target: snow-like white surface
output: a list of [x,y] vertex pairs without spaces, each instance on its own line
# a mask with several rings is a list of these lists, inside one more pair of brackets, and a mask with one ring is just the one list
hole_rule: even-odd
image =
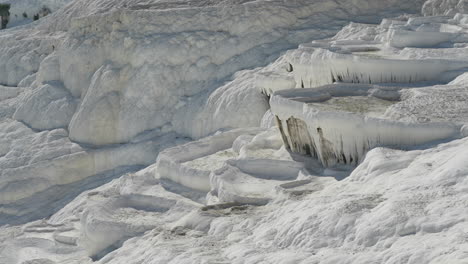
[[[278,92],[273,94],[270,103],[272,112],[277,118],[287,147],[295,152],[319,158],[325,166],[332,166],[337,163],[358,164],[368,150],[378,146],[406,147],[412,145],[418,145],[434,141],[465,136],[467,88],[462,85],[455,85],[458,81],[449,86],[419,87],[429,82],[447,82],[465,71],[467,66],[466,47],[462,48],[467,31],[456,18],[444,17],[431,17],[421,18],[413,17],[405,20],[385,20],[379,25],[350,24],[331,39],[316,41],[287,52],[283,58],[290,65],[284,70],[294,76],[297,88],[315,88],[297,91],[288,89],[288,85],[271,86]],[[385,86],[351,85],[356,83],[380,84]],[[396,83],[397,88],[388,87],[388,83]],[[332,83],[340,83],[333,86],[318,87]],[[399,104],[388,100],[403,100]],[[438,49],[423,49],[426,47],[438,47]],[[398,86],[407,87],[398,92]],[[409,89],[414,82],[414,89]]]
[[[294,88],[312,88],[336,82],[376,84],[382,83],[448,82],[462,72],[467,66],[466,44],[468,37],[463,15],[458,14],[454,17],[444,16],[419,18],[415,17],[393,19],[385,19],[380,25],[352,23],[345,27],[333,38],[313,41],[309,43],[300,45],[298,49],[290,50],[278,61],[283,67],[281,71],[275,73],[263,72],[258,78],[258,87],[268,95],[278,90]],[[294,77],[295,86],[290,78]],[[434,51],[433,47],[439,48]]]
[[[254,91],[249,94],[239,94],[239,89],[231,88],[239,82],[214,90],[235,72],[242,69],[265,65],[281,52],[303,42],[331,35],[348,20],[360,16],[363,21],[376,21],[379,14],[398,13],[402,10],[416,12],[423,1],[404,2],[400,0],[369,2],[330,1],[322,2],[299,1],[291,3],[280,1],[206,1],[201,2],[80,0],[73,2],[49,16],[35,28],[30,27],[4,33],[20,36],[22,45],[13,50],[10,37],[0,42],[5,58],[0,60],[0,83],[15,86],[29,75],[37,71],[39,64],[44,57],[56,50],[58,58],[52,66],[60,68],[60,80],[72,95],[82,100],[69,126],[70,136],[73,140],[83,143],[97,145],[124,143],[144,131],[163,128],[196,138],[202,137],[226,127],[245,127],[257,125],[263,114],[259,109],[268,110],[263,97]],[[54,29],[68,31],[64,41],[57,44]],[[32,42],[37,28],[50,33],[35,41],[41,41],[41,45]],[[239,84],[247,90],[254,89],[253,85]],[[35,52],[29,52],[32,46],[42,46]],[[328,22],[329,27],[318,29],[315,28]],[[195,118],[185,116],[186,112],[192,112]],[[209,107],[199,108],[207,103]],[[44,81],[38,76],[37,82]]]
[[[98,263],[183,263],[204,262],[253,263],[266,260],[270,263],[336,263],[365,263],[374,261],[392,263],[464,263],[468,257],[466,252],[467,242],[464,236],[467,227],[465,206],[467,185],[466,176],[468,172],[466,165],[468,140],[455,141],[426,150],[402,151],[379,148],[372,150],[361,165],[345,180],[325,182],[325,187],[298,199],[280,199],[263,207],[226,205],[202,208],[169,226],[162,225],[126,241],[121,247],[102,258]],[[104,190],[100,189],[90,196],[112,196],[112,189],[136,188],[147,193],[157,186],[146,177],[135,176],[120,179],[120,187],[108,187]],[[34,233],[29,230],[15,230],[11,227],[6,231],[18,238],[9,240],[7,249],[19,250],[21,241],[33,241]],[[39,252],[50,251],[47,246],[49,238],[43,238],[31,246]],[[86,258],[75,251],[76,256],[70,258],[68,263],[86,263]],[[81,203],[75,210],[76,214],[91,198],[83,196],[73,203]],[[149,209],[133,213],[141,222],[145,218],[140,214],[150,215]],[[3,255],[14,261],[18,259],[7,252]],[[57,259],[57,254],[48,253],[48,258]],[[47,237],[56,227],[41,235]]]
[[[290,1],[269,1],[75,0],[35,23],[0,31],[0,226],[0,264],[92,263],[466,263],[468,259],[467,168],[468,131],[467,88],[468,15],[464,14],[463,1],[428,1],[422,12],[437,16],[395,15],[420,12],[423,1],[382,0]],[[356,157],[355,166],[324,167],[318,159],[287,151],[276,115],[282,121],[294,116],[321,127],[321,145],[343,141],[345,145],[334,144],[338,152],[345,150]],[[400,150],[376,147],[380,141],[395,142]],[[63,5],[68,1],[46,1]],[[428,144],[410,148],[415,142]],[[445,138],[445,143],[432,141]]]
[[42,130],[60,128],[65,128],[68,126],[77,106],[77,100],[73,98],[67,90],[65,90],[61,83],[48,83],[36,89],[29,91],[24,94],[20,104],[13,117],[15,119],[23,122],[35,129]]
[[[391,57],[386,58],[372,52],[345,54],[333,52],[320,48],[315,48],[311,49],[303,49],[295,50],[287,55],[294,68],[294,74],[296,81],[297,87],[310,88],[332,83],[336,81],[340,82],[359,83],[406,83],[430,81],[435,81],[443,79],[443,74],[447,72],[468,67],[468,62],[450,60],[425,58],[420,60],[414,59],[394,59]],[[407,43],[398,43],[397,48],[409,44]]]
[[[96,176],[109,177],[114,174],[118,175],[124,171],[138,168],[153,163],[160,149],[177,142],[174,136],[170,134],[133,143],[101,149],[88,149],[70,141],[66,130],[58,129],[41,132],[35,132],[21,123],[11,120],[5,120],[0,123],[0,129],[2,136],[0,143],[0,165],[1,171],[0,176],[0,208],[2,225],[16,220],[20,222],[40,215],[43,217],[57,209],[54,204],[64,199],[70,199],[66,194],[69,188],[82,188],[79,183],[89,177]],[[37,206],[45,208],[41,211],[37,211]],[[40,203],[48,201],[49,205]],[[91,184],[85,181],[82,185]],[[64,193],[59,190],[63,187]],[[99,181],[99,177],[93,180]],[[72,186],[75,182],[78,186]]]

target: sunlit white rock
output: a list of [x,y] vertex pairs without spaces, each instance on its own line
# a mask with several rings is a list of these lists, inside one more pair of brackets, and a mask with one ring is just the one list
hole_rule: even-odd
[[[156,175],[157,178],[167,179],[187,187],[200,191],[207,192],[211,189],[209,181],[210,172],[221,167],[224,161],[236,157],[237,154],[228,155],[235,139],[242,135],[254,135],[263,130],[259,128],[252,129],[238,129],[213,135],[198,141],[191,142],[183,145],[168,149],[158,155]],[[214,155],[213,159],[205,162],[197,161],[196,160],[210,155]],[[215,162],[218,166],[214,165]]]
[[[445,107],[443,102],[450,101],[450,93],[441,93],[437,96],[431,96],[431,88],[428,88],[427,95],[421,93],[426,89],[405,90],[402,103],[384,100],[374,97],[380,94],[377,90],[392,89],[385,87],[340,84],[319,89],[298,90],[294,89],[275,93],[270,102],[273,112],[276,116],[286,146],[297,153],[316,157],[326,166],[332,166],[337,163],[350,164],[358,164],[367,151],[377,146],[407,147],[444,139],[456,138],[461,136],[461,126],[466,122],[465,118],[461,118],[467,110],[463,105],[468,91],[462,88],[459,92],[462,96],[459,103],[453,105],[453,109]],[[400,112],[408,113],[411,118],[403,118],[397,114],[398,109],[405,109]],[[406,105],[414,106],[413,111]],[[427,100],[435,102],[427,104]],[[434,104],[438,100],[442,100],[438,104]],[[331,103],[326,103],[331,100],[336,100]]]

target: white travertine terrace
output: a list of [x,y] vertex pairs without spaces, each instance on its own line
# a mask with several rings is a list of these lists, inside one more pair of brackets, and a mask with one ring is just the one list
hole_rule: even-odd
[[[294,76],[296,88],[310,88],[298,90],[287,90],[291,85],[280,83],[268,91],[275,92],[270,100],[271,110],[276,116],[286,146],[294,152],[309,155],[317,158],[326,166],[332,166],[338,163],[357,165],[368,151],[377,146],[389,146],[402,148],[427,143],[438,140],[461,137],[465,135],[462,128],[467,122],[466,89],[462,85],[440,86],[417,88],[435,82],[448,82],[468,68],[468,53],[463,46],[468,37],[468,32],[456,17],[441,16],[426,18],[410,18],[406,21],[398,20],[385,20],[379,25],[352,24],[345,28],[332,39],[317,41],[304,45],[285,54],[283,60],[289,63],[283,76]],[[423,49],[426,47],[439,47],[433,50]],[[334,82],[335,85],[320,87]],[[401,102],[391,102],[402,98]],[[395,88],[387,86],[391,83]],[[380,86],[372,84],[386,84]]]
[[468,140],[468,18],[464,0],[428,0],[419,16],[424,0],[332,0],[328,1],[240,0],[3,0],[14,4],[15,11],[23,7],[36,8],[39,3],[70,3],[37,22],[0,31],[0,264],[99,264],[266,263],[340,263],[431,264],[467,262]]
[[[157,164],[156,177],[164,179],[168,179],[184,186],[198,191],[207,192],[211,190],[209,176],[212,171],[218,168],[209,162],[201,162],[201,165],[205,164],[205,166],[196,166],[196,160],[210,155],[216,155],[218,159],[221,159],[221,166],[223,161],[233,157],[230,155],[217,155],[215,154],[222,151],[230,151],[236,138],[242,135],[255,135],[263,129],[254,128],[252,129],[238,129],[210,136],[206,138],[168,149],[160,153],[157,160]],[[220,161],[211,161],[215,163]]]
[[[429,98],[431,94],[424,96],[418,96],[426,89],[422,88],[415,89],[416,95],[404,97],[402,102],[393,101],[400,98],[400,88],[382,87],[371,85],[337,84],[315,89],[295,89],[276,92],[270,100],[272,111],[277,116],[277,122],[286,146],[294,152],[318,158],[326,166],[332,166],[338,163],[357,165],[369,150],[378,146],[387,146],[401,148],[423,144],[438,140],[461,137],[463,124],[468,120],[452,119],[446,114],[441,118],[431,121],[430,111],[442,113],[448,110],[442,105],[420,103],[418,108],[412,112],[413,118],[409,120],[387,118],[393,114],[386,115],[388,108],[400,109],[399,105],[404,104],[406,100],[423,101]],[[457,117],[467,112],[468,107],[457,107]],[[468,95],[466,89],[461,92],[463,97],[458,101],[462,102]],[[439,101],[448,100],[439,94]],[[406,94],[410,94],[414,90],[410,89]]]

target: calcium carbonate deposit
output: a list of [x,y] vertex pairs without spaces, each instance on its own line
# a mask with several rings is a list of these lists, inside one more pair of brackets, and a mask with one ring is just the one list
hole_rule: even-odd
[[0,264],[54,264],[121,263],[129,264],[256,263],[261,264],[404,263],[468,263],[468,6],[466,0],[323,0],[208,0],[181,1],[159,0],[0,0],[0,19],[4,29],[0,30]]

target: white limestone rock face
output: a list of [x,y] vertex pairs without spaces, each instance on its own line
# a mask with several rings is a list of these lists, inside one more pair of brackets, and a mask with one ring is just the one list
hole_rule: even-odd
[[0,169],[0,219],[2,224],[14,221],[22,222],[40,216],[44,217],[54,211],[62,199],[67,199],[67,193],[74,183],[76,188],[83,188],[87,184],[91,184],[126,170],[133,170],[145,165],[153,163],[159,150],[178,142],[173,135],[160,135],[156,138],[152,137],[139,142],[102,149],[88,149],[70,141],[67,131],[63,129],[57,129],[40,132],[35,132],[21,123],[10,119],[6,119],[0,123],[1,144]]
[[275,122],[275,118],[272,112],[271,113],[271,109],[269,109],[264,115],[262,118],[261,123],[261,127],[267,129],[274,127],[275,127],[276,123]]
[[37,83],[41,84],[50,81],[59,81],[60,79],[60,71],[59,56],[55,54],[57,53],[52,53],[52,54],[48,56],[41,62],[36,78]]
[[286,60],[286,56],[282,56],[273,63],[262,69],[256,72],[255,77],[255,84],[258,90],[267,96],[271,96],[275,91],[287,89],[292,89],[296,87],[296,81],[292,72],[294,71],[293,66]]
[[[67,89],[75,96],[84,100],[70,126],[70,136],[80,142],[98,145],[127,142],[132,137],[144,131],[158,128],[166,124],[174,126],[174,131],[195,138],[205,136],[221,128],[245,126],[251,126],[262,118],[254,112],[261,108],[266,111],[266,105],[252,90],[249,95],[241,95],[237,92],[228,92],[229,85],[218,88],[220,83],[238,70],[261,65],[271,61],[274,55],[307,39],[330,35],[329,29],[319,32],[313,30],[308,36],[304,30],[325,22],[313,15],[333,9],[339,5],[331,2],[327,4],[304,2],[285,5],[281,2],[270,3],[259,1],[240,4],[228,2],[218,3],[193,4],[192,8],[187,8],[179,3],[171,5],[167,3],[146,3],[144,12],[135,2],[133,9],[105,13],[89,17],[75,19],[70,28],[70,33],[59,52],[61,77]],[[376,11],[368,12],[372,8],[388,11],[392,3],[384,1],[345,12],[335,12],[336,17],[348,18],[358,13],[368,15]],[[115,94],[101,95],[114,80],[101,78],[103,68],[117,70],[119,87],[113,87]],[[87,115],[99,100],[104,100],[107,110],[101,109]],[[82,8],[76,3],[69,8],[79,12],[89,7],[84,0]],[[224,114],[236,110],[237,118],[227,119]],[[245,101],[245,107],[235,108],[233,98],[237,102]],[[410,10],[416,7],[417,2],[404,6]],[[243,18],[237,23],[228,22],[239,17]],[[210,106],[202,109],[197,106],[204,103]],[[187,113],[194,113],[195,117],[183,116]],[[101,139],[100,135],[111,135],[105,139]],[[138,23],[146,27],[135,27]],[[250,25],[262,25],[257,28]]]
[[275,197],[275,187],[288,181],[296,180],[299,174],[300,170],[304,168],[303,164],[297,162],[268,159],[244,159],[240,160],[228,160],[222,168],[211,173],[210,177],[211,193],[217,197],[219,202],[224,203],[228,202],[242,204],[250,204],[263,205],[267,203]]
[[28,87],[32,86],[34,82],[35,82],[37,77],[37,73],[32,73],[34,74],[29,75],[24,78],[18,83],[18,87]]
[[[461,127],[467,122],[466,115],[467,110],[465,102],[468,91],[465,87],[450,88],[446,87],[428,88],[417,88],[401,91],[401,102],[389,101],[386,97],[396,92],[398,95],[398,88],[385,87],[345,84],[337,84],[313,89],[300,89],[286,90],[275,93],[270,102],[272,111],[275,115],[286,146],[296,153],[317,157],[326,166],[333,166],[339,163],[357,165],[368,151],[377,146],[390,146],[401,148],[428,143],[438,140],[447,140],[462,137]],[[385,100],[378,98],[383,95]]]
[[[165,150],[159,154],[156,164],[157,166],[155,177],[163,179],[167,179],[191,189],[207,193],[211,189],[209,179],[211,171],[220,168],[225,160],[237,157],[236,152],[229,155],[223,154],[218,152],[229,152],[235,141],[240,135],[252,136],[262,131],[260,128],[247,128],[243,129],[236,129],[207,137],[203,139]],[[214,156],[204,161],[198,161],[196,160],[204,157]]]
[[138,193],[114,195],[110,197],[106,197],[99,194],[90,195],[89,200],[89,204],[80,216],[81,234],[76,243],[86,249],[87,255],[93,257],[99,257],[106,254],[108,250],[112,250],[112,247],[119,247],[125,240],[142,234],[146,231],[151,230],[160,226],[166,221],[166,224],[172,220],[171,214],[180,215],[197,208],[197,205],[187,199],[172,196],[162,188],[159,188],[160,194],[143,195]]
[[[104,144],[121,142],[129,139],[129,137],[123,139],[117,133],[125,130],[119,129],[120,117],[120,87],[119,83],[120,79],[120,72],[103,66],[95,75],[91,86],[88,91],[89,96],[84,96],[80,107],[74,116],[69,128],[70,132],[70,138],[77,141],[98,145],[99,144]],[[100,85],[103,81],[106,85]]]
[[1,101],[13,98],[19,95],[23,90],[23,89],[15,87],[11,87],[5,86],[0,85],[0,101]]
[[[413,11],[418,9],[421,1],[404,3],[395,9],[395,3],[400,1],[382,1],[361,5],[345,1],[339,2],[315,3],[304,1],[293,4],[248,1],[241,4],[236,2],[180,3],[125,1],[97,1],[79,0],[52,14],[37,25],[8,31],[1,35],[0,83],[12,85],[31,83],[28,77],[37,72],[37,83],[60,79],[73,96],[83,99],[69,127],[71,138],[79,142],[96,145],[112,144],[129,142],[131,138],[145,131],[172,126],[174,131],[195,138],[205,136],[221,128],[251,126],[256,124],[267,107],[263,98],[243,84],[248,95],[233,88],[237,83],[222,87],[213,92],[225,80],[238,70],[265,64],[273,59],[279,52],[304,41],[331,35],[339,25],[318,31],[313,28],[327,21],[334,25],[359,14],[369,21],[375,20],[379,13],[398,12],[402,9]],[[334,18],[319,15],[339,8],[339,12],[333,12]],[[205,102],[211,106],[202,109],[197,106]],[[185,113],[194,113],[196,118],[184,117]],[[110,73],[102,74],[113,70],[115,77],[110,77]],[[240,102],[245,104],[240,107],[233,106]],[[107,13],[109,6],[116,7]],[[57,30],[67,31],[66,36]],[[239,23],[231,23],[240,17]],[[47,34],[35,34],[39,30]],[[146,27],[134,27],[141,24]]]
[[28,36],[28,33],[17,35],[15,30],[11,31],[7,31],[4,33],[0,33],[0,83],[11,86],[15,86],[22,80],[29,75],[38,71],[40,63],[52,50],[52,45],[49,39],[42,36]]
[[[382,148],[377,148],[369,152],[362,164],[346,179],[341,181],[332,180],[326,181],[321,176],[308,194],[296,196],[292,200],[281,196],[262,207],[234,204],[218,204],[191,211],[199,206],[160,188],[150,168],[134,175],[128,175],[110,184],[83,195],[45,223],[46,227],[53,229],[52,225],[64,225],[78,216],[82,221],[73,229],[83,246],[88,245],[90,250],[98,251],[103,246],[114,242],[117,249],[105,255],[98,263],[119,263],[151,260],[155,262],[180,263],[198,261],[253,262],[259,258],[274,263],[283,263],[284,259],[302,263],[312,263],[321,261],[359,263],[378,260],[399,263],[402,258],[413,259],[417,262],[429,263],[446,262],[462,262],[468,257],[464,251],[466,243],[462,235],[467,224],[463,201],[466,197],[466,150],[467,140],[463,139],[422,150],[405,151]],[[272,199],[274,185],[296,177],[301,167],[292,162],[256,160],[240,160],[232,163],[231,167],[217,172],[220,177],[218,186],[224,192],[222,197],[228,201],[242,198],[251,202],[260,202],[262,198]],[[9,243],[8,249],[18,250],[20,238],[29,242],[35,233],[25,232]],[[31,246],[46,251],[50,260],[59,260],[64,256],[45,250],[43,242]],[[85,264],[87,252],[76,251],[68,258]],[[130,239],[114,236],[139,234]],[[11,259],[18,259],[10,252],[2,251]],[[300,182],[295,181],[281,186],[289,187]],[[41,236],[49,240],[47,231],[43,231]],[[155,222],[157,227],[140,234],[141,230],[151,229]],[[265,174],[265,163],[270,170]],[[272,176],[268,181],[264,176]]]
[[[289,64],[289,71],[294,77],[297,88],[311,88],[303,90],[289,90],[287,85],[271,88],[275,91],[270,102],[272,112],[277,116],[286,147],[297,153],[318,157],[325,166],[332,166],[337,163],[358,164],[368,150],[380,145],[402,147],[427,143],[431,141],[456,138],[466,135],[462,127],[466,122],[466,107],[463,103],[467,93],[466,87],[456,84],[464,82],[464,77],[459,77],[450,85],[408,89],[436,82],[448,82],[466,71],[468,63],[465,37],[468,33],[458,16],[453,17],[414,17],[383,21],[380,25],[352,24],[344,28],[333,38],[315,41],[309,44],[300,45],[298,49],[288,51],[282,59]],[[373,84],[382,84],[383,86],[356,85],[356,83]],[[384,101],[401,100],[403,102],[390,104]],[[371,109],[378,100],[381,106]],[[440,47],[437,49],[425,49],[425,47]],[[272,80],[278,77],[271,75]],[[393,82],[394,88],[388,85]]]
[[[294,69],[294,75],[296,82],[296,88],[312,88],[336,82],[373,84],[374,83],[399,83],[432,82],[444,79],[444,74],[464,68],[468,66],[468,61],[462,58],[458,61],[454,59],[451,60],[447,58],[449,54],[444,58],[436,58],[432,59],[427,57],[423,59],[411,58],[405,58],[400,54],[388,54],[376,52],[362,52],[358,51],[353,53],[342,51],[336,52],[327,48],[313,47],[314,48],[304,46],[296,50],[291,51],[286,55]],[[408,45],[413,42],[400,40],[395,46]],[[418,50],[405,51],[406,49],[400,52],[410,57],[412,51],[417,54]],[[357,47],[357,49],[366,49],[367,47]]]
[[[407,16],[385,21],[381,25],[351,24],[332,39],[301,45],[296,54],[305,67],[312,66],[316,58],[338,60],[325,66],[344,74],[346,67],[356,69],[356,74],[345,81],[398,80],[398,86],[335,84],[312,91],[320,103],[340,97],[361,97],[352,108],[358,112],[374,107],[365,100],[403,100],[384,111],[371,111],[368,116],[356,118],[335,109],[335,104],[325,104],[332,113],[323,116],[323,108],[309,109],[308,89],[295,89],[292,97],[275,105],[284,88],[300,88],[301,67],[287,61],[287,54],[265,68],[237,72],[241,69],[263,66],[299,43],[329,36],[350,19],[371,21],[383,14],[391,16],[403,11],[419,10],[422,1],[383,0],[293,1],[241,1],[75,0],[68,6],[33,24],[0,32],[0,82],[11,86],[0,86],[0,263],[22,264],[31,263],[259,263],[462,263],[466,260],[467,200],[467,139],[453,139],[450,143],[419,146],[422,150],[403,151],[378,147],[366,153],[359,146],[377,146],[382,139],[407,145],[453,134],[468,135],[466,120],[466,76],[462,75],[448,85],[416,84],[413,90],[403,82],[413,80],[446,82],[465,71],[468,39],[465,35],[464,16],[411,18]],[[267,95],[285,119],[298,114],[311,121],[314,134],[319,124],[325,137],[324,144],[341,142],[340,134],[351,139],[349,144],[335,144],[337,153],[344,149],[353,155],[357,150],[362,157],[357,169],[349,166],[325,168],[315,159],[288,152],[273,121],[278,121],[268,109]],[[304,77],[333,83],[332,74],[321,75],[303,69]],[[424,36],[450,36],[449,42],[434,37],[436,49],[426,49]],[[260,125],[264,128],[226,130],[230,128]],[[324,49],[323,55],[310,56],[312,49]],[[181,135],[201,139],[189,143]],[[432,121],[454,122],[432,126]],[[71,111],[72,99],[77,103],[76,111]],[[389,29],[400,30],[398,34],[388,34]],[[397,125],[389,128],[388,119]],[[42,48],[31,45],[40,41]]]
[[[41,179],[39,171],[37,169],[34,174],[27,174],[22,177],[18,170],[27,170],[46,161],[54,159],[64,155],[69,155],[80,150],[79,146],[68,141],[66,130],[61,129],[36,133],[24,125],[14,120],[6,120],[1,122],[2,144],[3,146],[2,155],[0,159],[2,171],[1,173],[2,189],[2,203],[16,200],[11,195],[24,198],[28,191],[20,191],[17,189],[30,190],[41,189],[42,185],[38,182],[46,182],[43,178]],[[31,177],[35,180],[30,181],[26,181],[24,177],[28,178]],[[13,182],[22,182],[25,184],[17,184],[15,188]],[[41,144],[33,144],[36,142],[41,142]]]
[[[449,82],[464,71],[468,64],[467,57],[466,44],[468,35],[463,16],[459,14],[454,17],[416,17],[392,19],[385,19],[378,25],[352,23],[345,27],[332,38],[313,41],[309,43],[300,45],[298,49],[288,51],[279,61],[283,61],[283,70],[274,74],[266,72],[259,74],[258,82],[259,88],[269,94],[275,91],[293,88],[312,88],[337,82],[374,84],[385,83]],[[294,85],[288,80],[294,76]],[[438,46],[439,49],[424,49]]]
[[41,130],[47,130],[59,128],[67,128],[68,125],[75,111],[77,104],[77,100],[73,98],[69,92],[64,88],[62,84],[57,82],[45,84],[36,89],[27,92],[23,97],[20,104],[13,117],[15,119],[23,122],[34,129]]
[[[256,127],[261,122],[262,116],[268,109],[268,101],[266,97],[260,93],[255,84],[254,77],[255,71],[243,71],[236,74],[233,80],[218,88],[210,94],[208,98],[202,98],[185,102],[186,106],[180,108],[175,114],[173,123],[175,131],[196,138],[201,138],[214,131],[227,128]],[[187,115],[187,109],[193,111],[191,115]]]
[[468,13],[468,4],[466,0],[430,0],[426,1],[422,9],[422,13],[426,16],[445,15],[454,15],[457,13]]

